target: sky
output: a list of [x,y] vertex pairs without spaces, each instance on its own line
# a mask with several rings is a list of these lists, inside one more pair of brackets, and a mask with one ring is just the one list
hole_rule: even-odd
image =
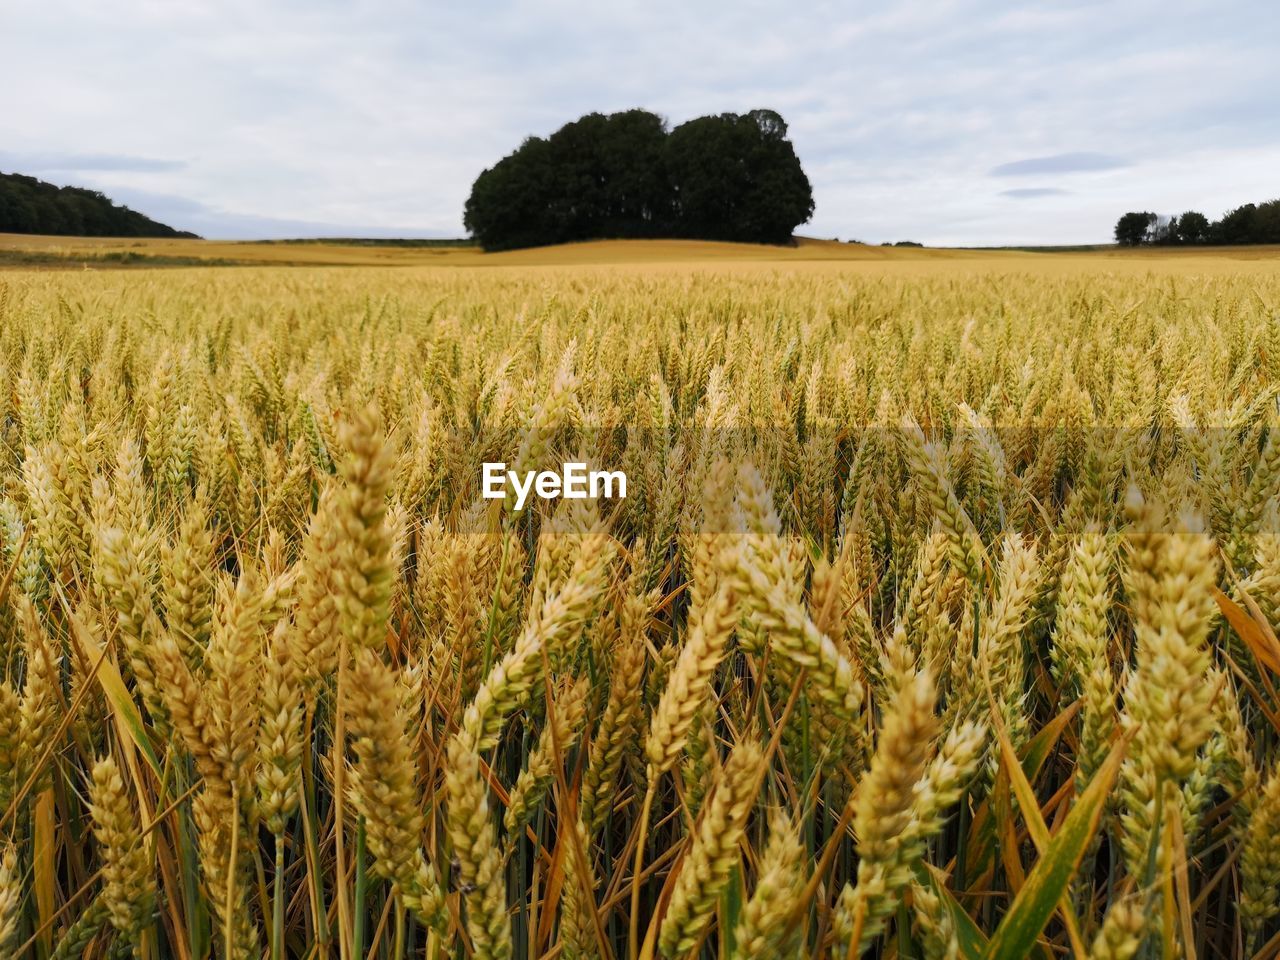
[[1271,0],[1111,0],[1107,2],[750,2],[564,0],[451,2],[424,0],[0,0],[0,170],[95,188],[163,222],[215,238],[331,236],[462,236],[462,208],[475,176],[531,135],[545,135],[585,113],[645,107],[676,124],[699,115],[764,107],[780,111],[814,190],[816,213],[801,235],[875,242],[910,240],[937,245],[1106,243],[1119,214],[1134,209],[1170,214],[1194,207],[1213,218],[1242,203],[1280,197],[1280,54],[1280,5]]

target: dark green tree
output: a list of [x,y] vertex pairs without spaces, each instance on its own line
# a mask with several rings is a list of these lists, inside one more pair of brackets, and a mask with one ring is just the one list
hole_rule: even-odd
[[1198,211],[1187,211],[1177,218],[1177,238],[1180,243],[1187,244],[1203,244],[1209,241],[1210,224],[1206,216]]
[[669,134],[661,117],[641,109],[607,115],[592,113],[566,125],[546,139],[533,138],[477,178],[464,210],[464,224],[486,249],[503,249],[597,238],[670,236],[780,243],[789,241],[794,227],[808,219],[813,209],[811,187],[787,138],[785,121],[773,111],[758,110],[743,116],[728,114],[691,121]]
[[675,193],[678,232],[684,236],[705,239],[774,243],[787,243],[796,227],[810,218],[814,210],[811,186],[786,135],[787,125],[776,112],[758,109],[745,115],[727,114],[694,119],[674,129],[667,142],[667,165]]
[[551,203],[554,194],[550,146],[545,139],[529,137],[516,152],[481,173],[474,184],[464,212],[464,226],[488,249],[505,249],[557,241],[544,239],[558,234]]
[[549,199],[556,228],[554,243],[603,237],[657,235],[670,219],[671,193],[661,158],[667,129],[659,116],[639,109],[610,115],[590,114],[561,128],[549,138],[552,195]]
[[1151,232],[1158,219],[1156,214],[1149,212],[1127,212],[1118,220],[1114,230],[1116,242],[1123,246],[1135,246],[1149,241]]
[[25,175],[0,173],[0,232],[32,233],[58,235],[132,237],[160,237],[193,236],[152,220],[127,207],[115,204],[100,192],[76,187],[60,187]]
[[1270,244],[1280,244],[1280,200],[1273,200],[1257,205],[1254,228],[1255,242]]
[[610,185],[603,227],[606,235],[658,236],[669,230],[673,213],[671,188],[664,162],[664,153],[667,136],[666,122],[658,115],[642,110],[631,110],[609,116],[600,145],[600,162]]
[[1258,206],[1252,203],[1247,203],[1230,211],[1214,224],[1212,232],[1216,242],[1231,245],[1263,242],[1258,239]]

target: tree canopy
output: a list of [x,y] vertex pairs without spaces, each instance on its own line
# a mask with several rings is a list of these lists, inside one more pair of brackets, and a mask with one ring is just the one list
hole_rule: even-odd
[[1134,246],[1146,241],[1153,227],[1157,221],[1157,215],[1150,212],[1128,212],[1121,217],[1115,226],[1115,238],[1117,243],[1123,246]]
[[786,122],[772,110],[701,117],[668,130],[662,117],[638,109],[608,115],[593,113],[567,124],[546,138],[530,137],[514,152],[478,175],[466,204],[464,224],[486,249],[503,249],[604,238],[671,237],[770,243],[788,243],[795,227],[812,217],[812,189],[787,136]]
[[178,231],[128,208],[114,203],[100,192],[78,187],[60,187],[25,175],[0,173],[0,232],[60,235],[124,237],[194,237],[194,234]]
[[1115,228],[1115,240],[1122,245],[1220,244],[1225,245],[1280,244],[1280,199],[1259,204],[1247,203],[1228,212],[1219,220],[1211,221],[1202,213],[1192,210],[1173,217],[1161,217],[1151,212],[1127,212],[1119,219]]

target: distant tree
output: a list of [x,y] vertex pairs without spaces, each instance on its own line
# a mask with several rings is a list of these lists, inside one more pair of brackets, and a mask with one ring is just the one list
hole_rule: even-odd
[[1151,231],[1158,219],[1156,214],[1149,212],[1127,212],[1119,219],[1115,227],[1115,238],[1117,243],[1123,246],[1136,246],[1150,240],[1151,236]]
[[673,212],[672,190],[664,162],[667,133],[665,120],[653,113],[637,109],[611,115],[604,126],[598,149],[602,174],[609,186],[599,231],[606,235],[630,235],[657,236],[669,230]]
[[546,139],[528,138],[515,152],[480,174],[474,184],[464,212],[464,226],[485,246],[492,249],[505,249],[558,241],[545,238],[558,235],[559,228],[552,207],[552,200],[555,195],[550,147]]
[[1261,242],[1258,238],[1257,220],[1258,206],[1252,203],[1247,203],[1230,211],[1214,224],[1212,233],[1216,242],[1226,244],[1248,244]]
[[464,225],[486,249],[504,249],[595,238],[672,236],[779,243],[789,241],[794,227],[811,217],[813,206],[811,187],[786,136],[786,124],[778,114],[765,110],[700,118],[668,133],[661,117],[640,109],[607,115],[592,113],[559,129],[546,139],[529,138],[519,149],[479,175],[464,209]]
[[1168,219],[1149,212],[1130,212],[1121,217],[1115,228],[1116,241],[1122,245],[1135,245],[1144,243],[1220,244],[1235,245],[1258,244],[1280,244],[1280,198],[1258,204],[1247,203],[1230,210],[1218,221],[1210,222],[1202,213],[1192,210]]
[[1270,244],[1280,244],[1280,200],[1273,200],[1258,205],[1255,217],[1255,232],[1256,242]]
[[744,115],[728,114],[698,118],[674,128],[667,141],[667,166],[675,193],[677,224],[679,234],[704,239],[774,243],[788,243],[796,226],[810,219],[814,208],[811,186],[786,135],[787,125],[777,113],[769,110],[756,110]]
[[662,118],[646,111],[634,110],[610,115],[592,113],[559,129],[548,138],[529,138],[516,151],[479,175],[464,209],[464,226],[488,249],[500,250],[607,236],[661,235],[669,224],[672,200],[663,164],[666,130]]
[[1157,215],[1156,219],[1149,232],[1149,242],[1158,245],[1172,245],[1178,243],[1178,224],[1177,217],[1169,217],[1161,215]]
[[1177,218],[1177,237],[1180,242],[1186,244],[1203,244],[1209,241],[1210,223],[1205,215],[1196,211],[1187,211]]
[[114,203],[100,192],[76,187],[60,187],[25,175],[0,173],[0,232],[119,237],[192,237],[196,235],[178,231],[128,208]]
[[619,236],[652,236],[664,231],[671,215],[671,191],[663,164],[666,130],[663,118],[640,109],[610,115],[590,114],[561,128],[548,139],[550,169],[547,182],[551,192],[548,201],[555,228],[555,242]]

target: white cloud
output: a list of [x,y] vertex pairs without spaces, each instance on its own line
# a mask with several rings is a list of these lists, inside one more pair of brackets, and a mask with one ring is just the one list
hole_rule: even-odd
[[1129,166],[1130,162],[1122,158],[1091,152],[1071,152],[1042,157],[1034,157],[1002,164],[992,169],[990,175],[999,177],[1036,176],[1050,174],[1066,174],[1112,170]]
[[[1269,102],[1280,73],[1269,39],[1280,25],[1278,8],[1265,0],[1078,2],[1063,0],[1019,8],[988,0],[715,4],[508,0],[479,4],[385,0],[184,0],[128,0],[107,6],[88,0],[8,0],[0,45],[0,115],[5,118],[4,154],[35,175],[93,186],[180,226],[223,237],[275,230],[457,235],[472,178],[530,134],[544,134],[588,111],[647,106],[678,122],[698,114],[769,106],[782,111],[816,191],[815,235],[973,244],[1101,241],[1124,209],[1200,207],[1209,213],[1280,192],[1273,174],[1280,151],[1280,117]],[[1031,159],[1084,154],[1121,158],[1127,167],[1064,170],[1040,169],[1026,190],[1071,190],[1012,202],[991,170]]]

